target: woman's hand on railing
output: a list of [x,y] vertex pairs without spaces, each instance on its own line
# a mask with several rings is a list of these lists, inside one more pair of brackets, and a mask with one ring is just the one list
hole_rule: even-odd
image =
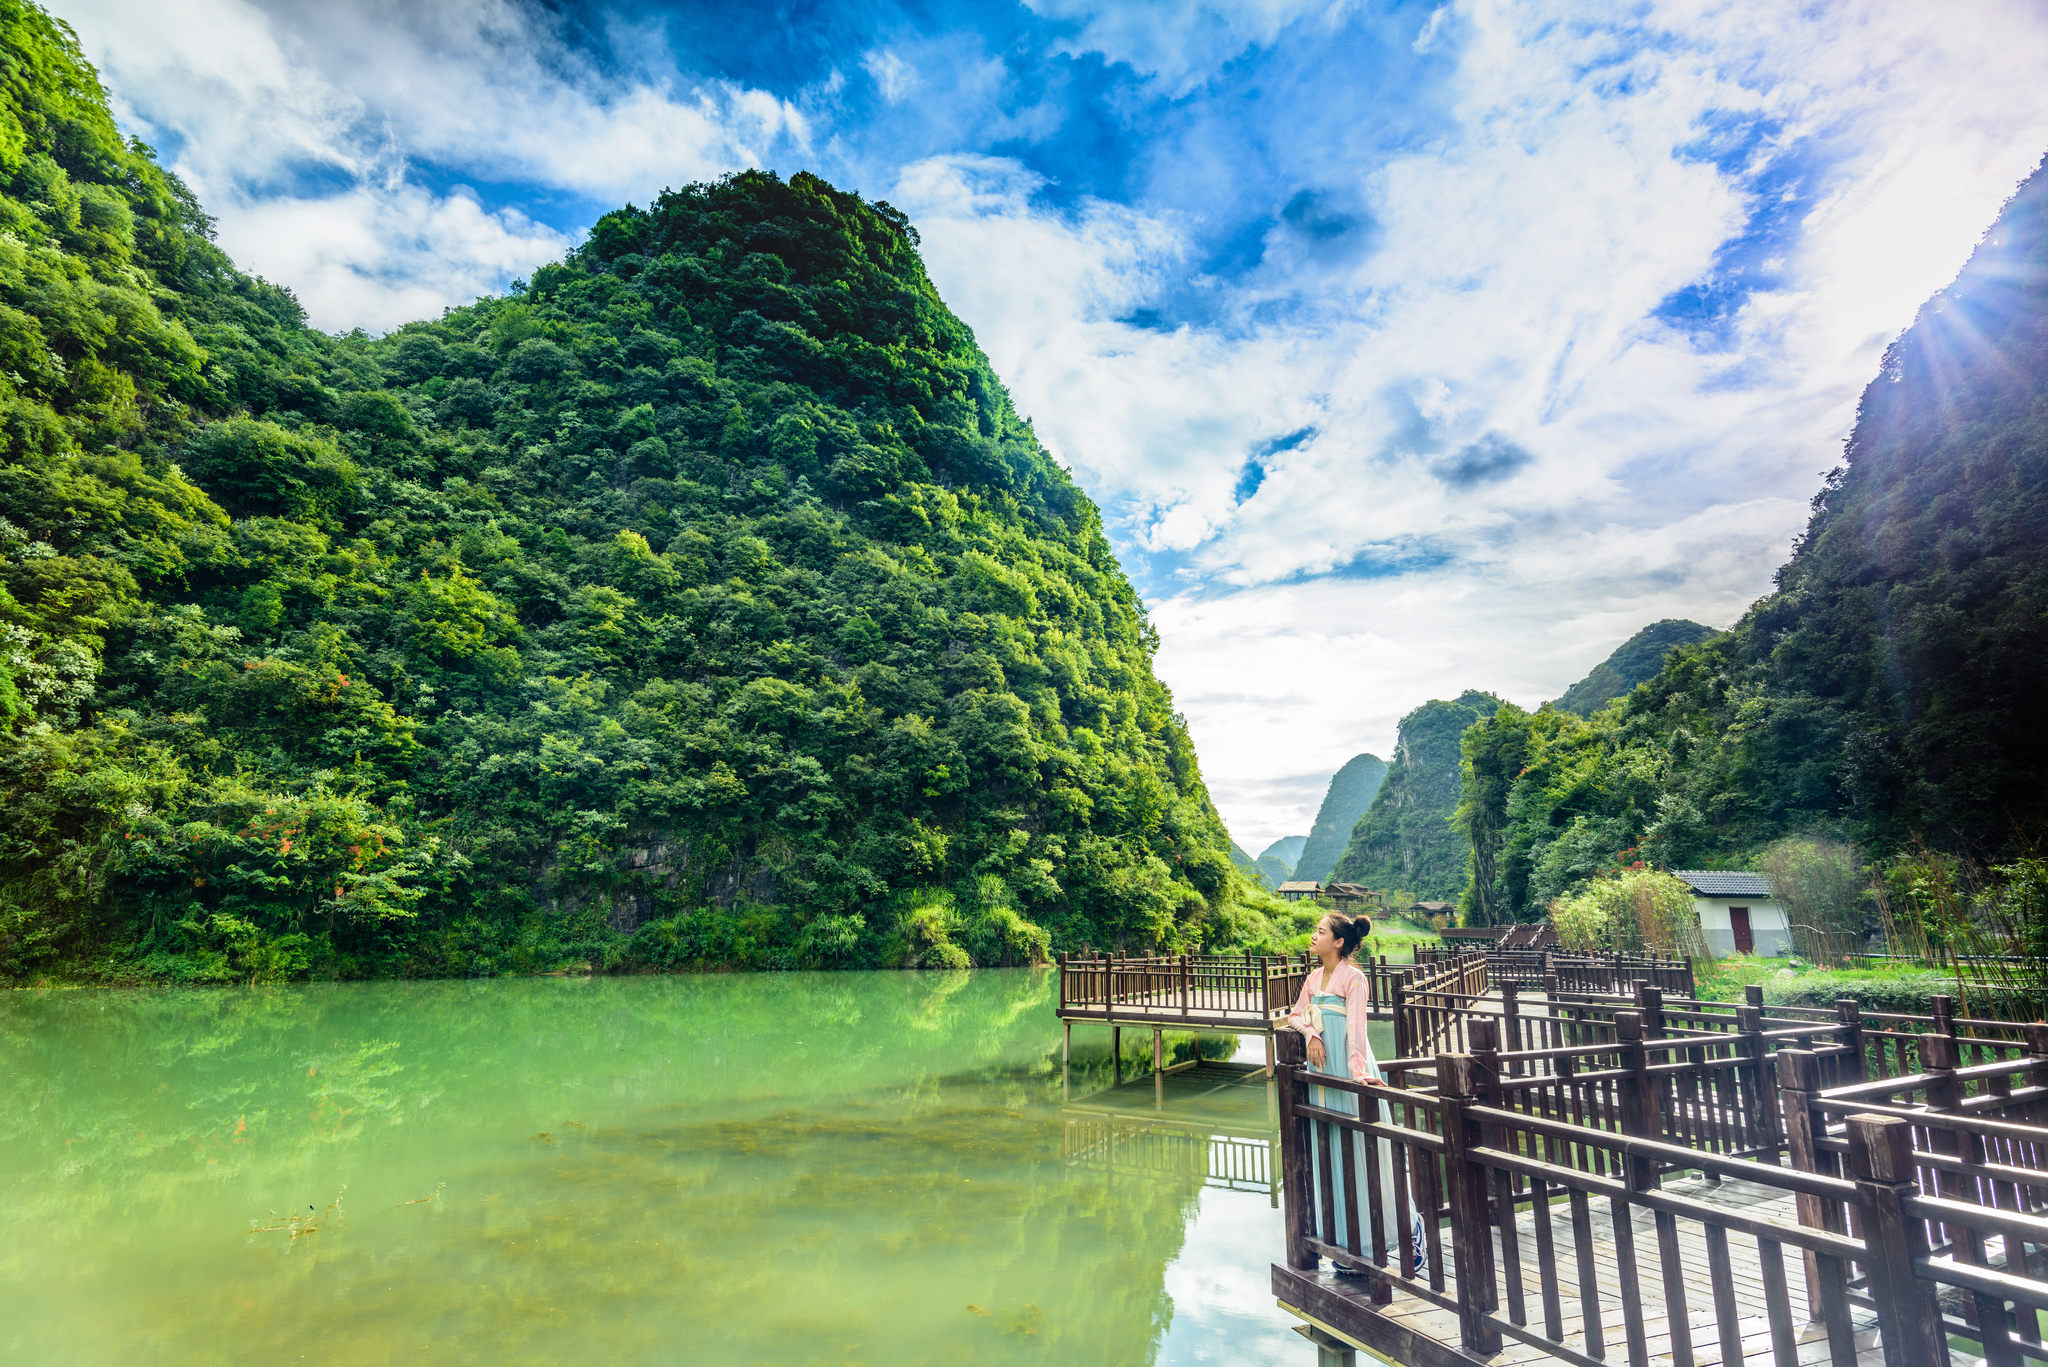
[[1318,1036],[1309,1036],[1307,1042],[1307,1049],[1308,1057],[1312,1065],[1320,1068],[1325,1064],[1327,1055],[1322,1039]]

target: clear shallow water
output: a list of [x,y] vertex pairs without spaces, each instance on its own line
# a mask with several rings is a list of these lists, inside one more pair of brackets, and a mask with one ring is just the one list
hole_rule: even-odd
[[[1200,1174],[1105,1173],[1066,1160],[1053,975],[1019,970],[952,974],[839,974],[372,984],[197,992],[0,994],[0,1360],[46,1363],[874,1363],[1303,1363],[1311,1352],[1272,1303],[1267,1271],[1281,1240],[1266,1194],[1205,1188]],[[1107,1079],[1106,1031],[1077,1029],[1076,1097]]]

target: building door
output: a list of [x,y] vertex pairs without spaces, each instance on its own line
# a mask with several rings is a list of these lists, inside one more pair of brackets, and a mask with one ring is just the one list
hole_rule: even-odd
[[1729,907],[1729,913],[1735,951],[1748,955],[1754,952],[1754,944],[1750,921],[1749,909],[1745,907]]

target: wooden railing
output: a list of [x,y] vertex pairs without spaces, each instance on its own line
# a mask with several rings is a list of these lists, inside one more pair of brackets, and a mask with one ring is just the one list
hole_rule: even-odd
[[[1866,1013],[1846,999],[1828,1010],[1674,999],[1646,986],[1630,1002],[1560,994],[1463,1021],[1468,1048],[1383,1064],[1394,1087],[1373,1088],[1306,1072],[1293,1040],[1283,1042],[1278,1080],[1288,1264],[1313,1269],[1318,1255],[1367,1273],[1375,1304],[1399,1291],[1458,1314],[1461,1347],[1488,1355],[1513,1338],[1582,1367],[1601,1361],[1617,1329],[1632,1363],[1645,1362],[1647,1339],[1668,1333],[1672,1362],[1691,1362],[1694,1337],[1716,1342],[1727,1367],[1742,1363],[1745,1315],[1768,1322],[1769,1356],[1788,1367],[1800,1359],[1795,1321],[1821,1325],[1835,1367],[1856,1361],[1857,1316],[1875,1316],[1890,1367],[1946,1363],[1950,1335],[1981,1343],[1995,1367],[2048,1359],[2036,1312],[2048,1309],[2048,1025],[1957,1020],[1945,998],[1930,1016]],[[1751,1183],[1789,1212],[1778,1217],[1662,1189],[1667,1177],[1690,1172]],[[1731,1270],[1731,1240],[1754,1244],[1741,1250],[1742,1293]],[[1409,1217],[1424,1216],[1420,1271]],[[1638,1214],[1654,1227],[1654,1247],[1639,1245]],[[1380,1191],[1383,1147],[1395,1190]],[[1797,1257],[1797,1287],[1786,1277],[1786,1251]],[[1364,1120],[1334,1102],[1356,1096]]]
[[[1061,1016],[1155,1023],[1188,1018],[1259,1025],[1291,1011],[1315,961],[1305,954],[1290,956],[1211,955],[1127,956],[1062,955],[1059,960]],[[1369,1010],[1376,1019],[1392,1018],[1395,987],[1413,972],[1382,957],[1356,961],[1366,978]]]
[[1442,1041],[1463,1041],[1469,1020],[1486,1009],[1481,1004],[1487,990],[1486,954],[1477,951],[1459,954],[1426,967],[1409,970],[1390,983],[1396,1054],[1404,1056],[1435,1049]]
[[1144,957],[1063,957],[1060,962],[1060,1001],[1062,1014],[1089,1014],[1143,1020],[1185,1017],[1264,1019],[1291,1009],[1308,966],[1301,958],[1278,956],[1223,956],[1183,955]]
[[1691,959],[1668,959],[1620,954],[1602,955],[1578,955],[1549,950],[1550,969],[1558,975],[1560,989],[1568,992],[1628,994],[1636,981],[1645,981],[1675,995],[1690,997],[1697,991]]

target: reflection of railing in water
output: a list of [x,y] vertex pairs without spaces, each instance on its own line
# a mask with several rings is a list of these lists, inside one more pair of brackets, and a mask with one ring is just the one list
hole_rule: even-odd
[[1209,1126],[1069,1112],[1063,1122],[1063,1160],[1068,1168],[1147,1177],[1197,1180],[1206,1187],[1265,1193],[1274,1205],[1279,1197],[1274,1137],[1220,1132]]

